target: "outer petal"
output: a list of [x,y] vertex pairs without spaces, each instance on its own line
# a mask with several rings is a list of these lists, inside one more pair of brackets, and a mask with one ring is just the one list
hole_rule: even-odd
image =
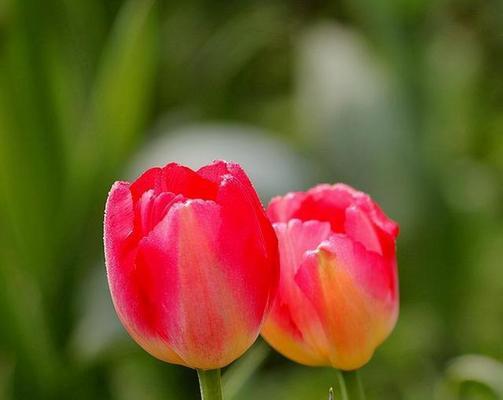
[[360,243],[368,250],[376,252],[382,255],[383,251],[377,229],[368,215],[363,211],[357,205],[353,204],[346,209],[345,214],[345,232],[351,239]]
[[277,288],[279,276],[279,259],[277,238],[271,225],[267,219],[264,211],[257,199],[250,197],[249,188],[232,176],[228,176],[222,183],[216,200],[222,209],[221,241],[219,251],[229,268],[228,273],[244,297],[244,301],[250,306],[251,314],[246,316],[255,324],[257,337],[260,327],[272,303]]
[[165,361],[177,364],[184,364],[180,357],[168,347],[156,330],[155,322],[146,303],[142,288],[137,281],[136,257],[138,252],[137,247],[137,239],[133,236],[134,224],[134,214],[132,196],[128,183],[118,182],[112,186],[107,202],[105,214],[104,232],[105,254],[108,280],[114,305],[120,320],[134,339],[145,349],[156,357]]
[[272,309],[262,330],[262,334],[269,344],[283,354],[293,360],[308,365],[326,365],[328,358],[328,342],[319,317],[310,302],[306,301],[305,297],[294,282],[294,278],[305,257],[305,252],[316,248],[320,242],[328,238],[330,234],[330,224],[316,221],[302,222],[298,220],[292,220],[288,223],[276,223],[274,227],[278,236],[280,252],[281,266],[279,290]]
[[398,309],[394,265],[387,264],[384,258],[376,253],[367,251],[360,243],[355,243],[342,235],[336,235],[327,242],[323,243],[317,251],[311,253],[297,273],[295,280],[302,291],[313,305],[322,321],[330,343],[330,362],[332,366],[342,369],[349,370],[361,367],[370,359],[376,347],[383,342],[393,328],[396,321]]
[[[219,189],[215,201],[223,207],[222,217],[225,221],[224,225],[228,230],[222,234],[227,239],[222,245],[222,254],[238,258],[229,263],[242,270],[241,275],[246,275],[250,283],[249,288],[250,296],[260,300],[257,302],[251,298],[250,303],[256,303],[256,311],[261,321],[272,303],[279,277],[279,260],[277,239],[271,224],[251,182],[238,164],[224,161],[215,161],[214,163],[198,170],[199,174],[210,181],[219,183]],[[262,309],[261,300],[267,296],[267,310]],[[243,260],[243,252],[248,255]],[[235,251],[228,251],[229,247]]]
[[379,240],[382,253],[387,259],[395,259],[395,243],[399,232],[399,228],[398,224],[386,216],[379,206],[367,195],[361,192],[358,192],[355,203],[369,218],[372,222]]
[[132,198],[128,183],[122,182],[115,182],[110,191],[106,204],[104,224],[104,237],[105,253],[107,261],[112,263],[108,267],[114,269],[120,263],[124,250],[130,250],[124,248],[124,243],[126,243],[129,236],[132,232],[134,227],[134,215]]
[[[127,272],[133,268],[136,249],[130,238],[134,228],[134,213],[131,193],[129,189],[129,184],[122,182],[116,182],[112,187],[107,200],[104,224],[104,242],[107,271],[107,275],[113,299],[115,304],[117,298],[122,295],[122,289],[127,286]],[[121,313],[117,310],[122,320]]]
[[291,219],[293,215],[300,207],[302,203],[307,195],[302,192],[291,192],[283,196],[277,196],[272,199],[269,204],[267,209],[267,213],[269,218],[273,223],[278,222],[287,222]]
[[385,215],[379,206],[366,194],[362,192],[357,192],[355,196],[357,205],[368,214],[374,224],[382,230],[391,236],[395,238],[398,236],[399,230],[398,224]]

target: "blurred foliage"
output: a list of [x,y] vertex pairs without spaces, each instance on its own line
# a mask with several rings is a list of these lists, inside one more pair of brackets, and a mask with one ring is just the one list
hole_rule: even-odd
[[[503,398],[503,364],[484,356],[470,355],[464,355],[452,360],[446,372],[445,378],[439,384],[436,391],[436,397],[443,400],[456,399],[459,394],[467,392],[465,387],[467,383],[477,384],[479,386],[469,386],[473,393],[480,393],[481,386],[485,386],[486,389],[491,391],[494,397],[498,399]],[[473,391],[475,387],[478,387],[478,392]]]
[[[108,295],[102,255],[101,228],[105,195],[114,180],[134,177],[145,165],[178,160],[195,164],[224,156],[244,163],[266,203],[274,193],[304,189],[318,181],[344,181],[372,194],[401,225],[399,248],[402,307],[397,329],[362,372],[369,399],[428,399],[440,393],[465,399],[501,398],[501,381],[493,381],[501,366],[497,361],[449,360],[464,353],[483,354],[503,361],[503,126],[503,4],[500,0],[293,1],[165,2],[149,0],[0,0],[0,399],[184,399],[198,396],[194,372],[160,363],[141,351],[119,327]],[[297,366],[259,344],[244,359],[229,368],[225,380],[230,399],[327,399],[328,388],[336,384],[334,371]]]

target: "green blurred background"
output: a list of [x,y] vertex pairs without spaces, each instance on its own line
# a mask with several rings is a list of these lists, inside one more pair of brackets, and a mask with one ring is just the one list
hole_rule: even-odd
[[[316,183],[343,181],[370,193],[402,227],[398,244],[401,287],[401,314],[396,330],[362,372],[369,399],[503,399],[503,6],[501,0],[374,0],[204,1],[160,2],[136,0],[0,0],[0,399],[197,399],[195,372],[164,364],[147,355],[127,336],[115,317],[106,285],[102,244],[102,218],[106,194],[114,180],[134,179],[144,168],[177,160],[195,167],[219,157],[241,162],[251,176],[265,204],[274,194],[305,189]],[[336,380],[333,371],[298,366],[272,352],[261,340],[244,358],[224,372],[227,399],[322,400]]]

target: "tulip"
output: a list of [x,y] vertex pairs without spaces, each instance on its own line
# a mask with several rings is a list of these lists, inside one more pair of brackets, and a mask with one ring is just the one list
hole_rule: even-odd
[[278,237],[280,253],[280,278],[277,296],[262,331],[262,335],[273,348],[293,361],[310,366],[329,366],[346,371],[358,369],[369,361],[375,350],[388,336],[394,327],[398,314],[398,289],[395,241],[398,234],[398,225],[387,217],[375,202],[367,195],[343,184],[327,185],[323,183],[305,192],[290,193],[272,200],[267,211]]
[[226,366],[244,353],[256,340],[265,316],[270,307],[277,285],[279,271],[277,239],[263,208],[248,178],[238,164],[217,161],[196,171],[174,163],[158,168],[149,169],[134,182],[116,182],[112,187],[107,200],[104,225],[104,241],[108,281],[115,309],[121,322],[130,335],[143,349],[160,360],[202,370],[212,370]]

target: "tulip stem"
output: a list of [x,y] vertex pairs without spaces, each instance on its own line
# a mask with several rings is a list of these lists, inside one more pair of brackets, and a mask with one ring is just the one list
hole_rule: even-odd
[[[333,397],[337,400],[349,400],[346,388],[346,386],[342,372],[343,371],[337,370],[336,369],[337,381],[336,391],[337,395]],[[332,395],[334,395],[333,392]]]
[[202,400],[223,400],[221,385],[221,374],[220,369],[209,370],[205,370],[197,369],[198,375]]
[[365,400],[365,396],[362,383],[360,377],[359,372],[356,370],[352,371],[340,371],[344,381],[344,387],[347,400]]

